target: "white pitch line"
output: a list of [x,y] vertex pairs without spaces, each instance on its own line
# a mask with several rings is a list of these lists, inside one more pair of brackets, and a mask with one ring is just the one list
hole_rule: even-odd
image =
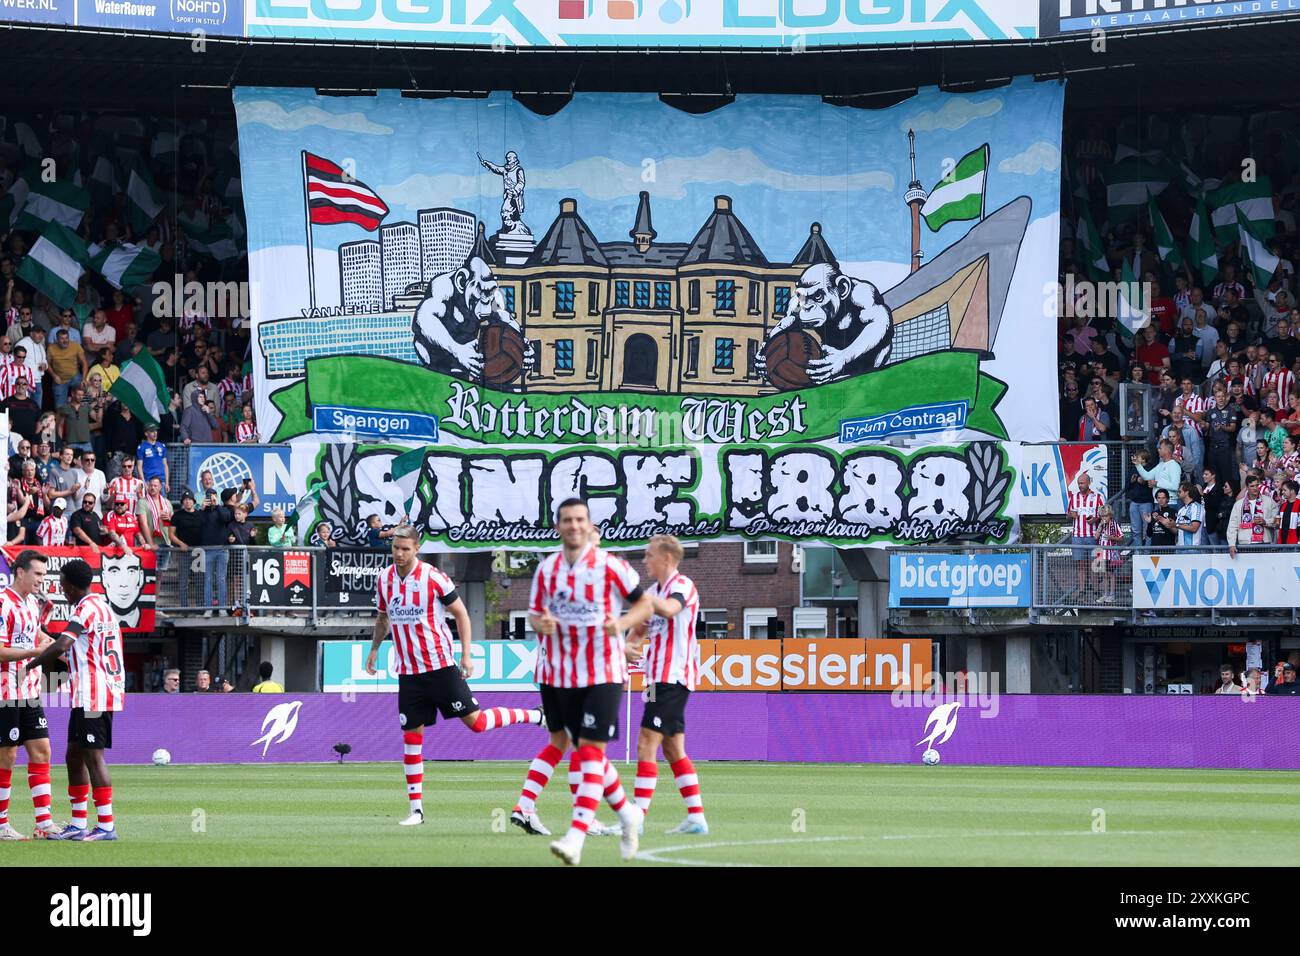
[[719,841],[707,843],[684,844],[639,852],[635,858],[643,861],[695,866],[750,867],[760,867],[768,864],[701,861],[669,858],[663,855],[687,850],[700,850],[721,847],[733,847],[851,841],[869,839],[865,836],[837,836],[839,837],[788,838],[751,841]]
[[741,867],[764,867],[770,864],[706,861],[672,858],[668,854],[724,847],[739,847],[876,840],[887,841],[922,839],[958,839],[1071,837],[1084,836],[1102,838],[1109,836],[1162,836],[1191,833],[1195,831],[1177,830],[1144,831],[1140,830],[1112,830],[1095,833],[1090,830],[1073,830],[1069,831],[992,831],[968,833],[941,832],[935,833],[868,836],[844,836],[789,838],[749,841],[720,841],[686,844],[640,851],[635,858],[640,861],[691,866]]

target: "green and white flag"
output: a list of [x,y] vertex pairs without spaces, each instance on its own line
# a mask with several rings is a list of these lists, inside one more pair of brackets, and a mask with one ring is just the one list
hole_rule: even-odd
[[302,497],[297,500],[292,512],[286,519],[286,525],[290,527],[296,527],[305,511],[309,508],[313,508],[319,499],[322,492],[329,484],[324,481],[318,481],[312,485]]
[[137,235],[143,235],[155,221],[164,209],[163,197],[144,164],[137,159],[131,170],[126,191],[128,199],[128,217],[133,229]]
[[1133,142],[1125,142],[1126,134],[1120,134],[1114,154],[1113,162],[1119,164],[1131,159],[1136,159],[1154,164],[1164,161],[1164,151],[1159,148],[1151,148],[1143,151],[1138,144]]
[[143,246],[123,242],[91,246],[89,250],[91,268],[102,275],[116,289],[130,290],[147,282],[161,263],[161,258],[158,253]]
[[6,232],[12,229],[20,215],[30,192],[30,186],[25,173],[16,178],[0,201],[0,226]]
[[38,159],[42,157],[43,151],[39,138],[29,124],[20,121],[15,123],[13,128],[15,141],[22,149],[26,156],[30,159]]
[[985,187],[989,153],[989,145],[985,144],[964,156],[948,174],[935,185],[920,212],[930,229],[936,232],[946,224],[953,221],[981,219],[984,214]]
[[92,200],[97,208],[111,207],[119,188],[115,169],[111,160],[107,156],[99,155],[92,170],[90,187]]
[[1279,258],[1268,251],[1263,241],[1251,232],[1251,223],[1246,221],[1244,213],[1239,211],[1239,231],[1241,239],[1243,257],[1251,266],[1253,283],[1257,289],[1263,289],[1267,287],[1280,262]]
[[221,262],[237,259],[240,254],[232,229],[224,223],[218,223],[203,229],[183,219],[177,219],[187,237],[187,241],[191,249],[201,254],[209,256]]
[[1118,330],[1125,342],[1130,345],[1134,340],[1137,332],[1149,324],[1150,319],[1145,292],[1135,278],[1129,260],[1125,259],[1122,270],[1122,279],[1118,299]]
[[1198,199],[1196,210],[1189,227],[1188,256],[1194,272],[1199,272],[1203,284],[1209,284],[1214,278],[1219,268],[1215,241],[1208,213],[1205,198]]
[[1212,222],[1217,234],[1225,240],[1237,238],[1238,223],[1242,220],[1246,222],[1251,233],[1256,238],[1264,240],[1274,235],[1274,214],[1271,181],[1268,176],[1262,176],[1254,183],[1238,182],[1223,186],[1207,195],[1207,201],[1212,211]]
[[[423,465],[423,449],[415,448],[394,458],[390,466],[390,473],[392,481],[396,483],[414,472],[418,472]],[[418,488],[415,488],[405,502],[405,513],[410,513],[418,495]]]
[[41,232],[51,223],[57,223],[73,230],[79,227],[89,204],[89,193],[68,182],[45,182],[37,175],[28,180],[30,188],[23,206],[15,222],[15,228]]
[[78,282],[87,261],[86,244],[75,232],[58,223],[49,223],[17,270],[17,275],[48,296],[61,308],[69,308],[75,300]]
[[178,141],[176,134],[170,130],[164,129],[157,132],[152,141],[150,151],[150,157],[169,165],[175,164]]
[[1148,203],[1148,212],[1152,227],[1155,244],[1159,258],[1173,269],[1181,269],[1184,265],[1184,259],[1172,235],[1167,223],[1154,200],[1150,199]]
[[1169,175],[1165,169],[1139,160],[1131,160],[1124,163],[1117,163],[1107,168],[1104,177],[1107,187],[1107,203],[1111,223],[1135,221],[1150,197],[1160,195],[1169,185]]
[[1078,222],[1076,241],[1083,253],[1082,257],[1093,280],[1103,280],[1109,278],[1110,272],[1101,238],[1088,206],[1081,203],[1081,211]]
[[120,376],[110,389],[110,394],[125,404],[145,425],[158,424],[171,402],[171,395],[166,385],[164,373],[158,363],[148,351],[143,349],[133,357],[122,364]]

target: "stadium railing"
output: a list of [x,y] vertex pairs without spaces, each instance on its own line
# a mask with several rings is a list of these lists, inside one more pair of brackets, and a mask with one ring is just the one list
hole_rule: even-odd
[[[210,609],[222,613],[236,610],[246,619],[261,616],[292,616],[311,626],[323,621],[339,623],[374,613],[374,574],[378,566],[388,563],[386,552],[377,564],[375,550],[350,548],[236,546],[216,548],[198,548],[188,551],[160,548],[156,581],[156,605],[159,612],[176,617],[195,617]],[[227,600],[222,604],[205,604],[205,580],[213,574],[210,592],[214,602],[218,596],[217,576],[224,560]],[[344,558],[342,576],[336,578],[330,574],[326,556]]]
[[[157,550],[156,605],[157,611],[174,616],[195,616],[210,610],[222,615],[234,610],[247,613],[248,547],[199,547],[186,550],[164,547]],[[226,600],[220,603],[221,582],[224,577]],[[214,603],[205,603],[205,596],[209,594]]]

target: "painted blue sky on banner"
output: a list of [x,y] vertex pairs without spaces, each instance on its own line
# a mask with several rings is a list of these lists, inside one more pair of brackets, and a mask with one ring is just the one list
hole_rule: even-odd
[[[320,97],[310,90],[243,88],[236,91],[251,250],[305,243],[299,153],[304,148],[354,170],[355,177],[377,192],[391,209],[384,223],[415,221],[417,210],[446,205],[474,213],[492,234],[500,227],[501,179],[480,166],[475,153],[501,164],[508,149],[518,150],[527,178],[525,221],[538,238],[550,227],[562,198],[575,197],[579,213],[602,242],[624,240],[634,221],[639,191],[649,191],[659,242],[690,242],[712,210],[714,195],[730,195],[737,214],[770,260],[790,261],[817,220],[840,261],[908,262],[910,217],[902,198],[911,178],[906,130],[916,131],[917,179],[930,191],[950,164],[984,143],[991,144],[985,209],[991,211],[1022,195],[1033,199],[1033,221],[1055,215],[1059,199],[1062,84],[1022,78],[995,90],[960,96],[928,88],[898,107],[876,111],[824,104],[816,97],[746,96],[710,114],[688,115],[647,94],[583,94],[554,116],[538,116],[502,92],[483,99],[405,100],[390,90],[373,97]],[[351,224],[316,228],[316,244],[330,246],[376,235]],[[936,234],[922,228],[922,244],[927,260],[959,237],[965,226],[955,222]]]

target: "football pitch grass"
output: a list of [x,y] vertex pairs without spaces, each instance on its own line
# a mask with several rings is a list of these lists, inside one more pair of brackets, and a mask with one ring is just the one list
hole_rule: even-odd
[[[588,837],[583,866],[816,865],[1208,865],[1233,862],[1224,842],[1268,849],[1236,856],[1246,866],[1300,857],[1300,773],[1288,772],[699,762],[697,766],[711,832],[706,836],[664,835],[684,817],[684,806],[664,763],[637,862],[621,863],[617,837]],[[129,766],[113,767],[114,813],[122,838],[114,844],[0,843],[0,865],[67,866],[512,865],[563,866],[548,851],[551,838],[527,835],[507,822],[526,769],[522,762],[427,762],[424,785],[425,824],[399,828],[407,809],[401,766],[396,763]],[[563,766],[538,802],[539,814],[557,836],[567,824],[570,799]],[[10,820],[30,833],[30,800],[21,766],[15,774]],[[64,773],[55,768],[55,820],[68,818]],[[635,764],[617,764],[629,795]],[[603,804],[597,819],[612,823],[613,813]]]

